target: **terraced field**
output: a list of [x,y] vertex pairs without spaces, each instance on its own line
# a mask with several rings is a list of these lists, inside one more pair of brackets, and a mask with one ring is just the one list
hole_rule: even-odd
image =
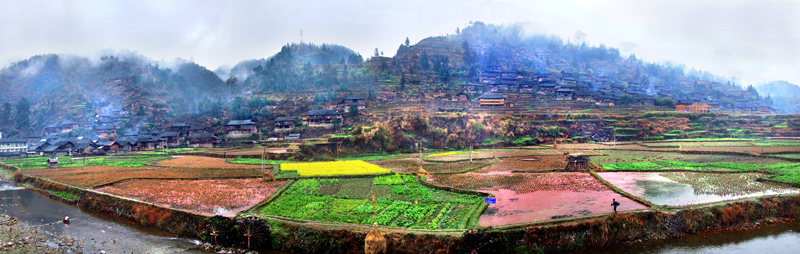
[[[423,229],[460,229],[467,228],[471,218],[476,217],[483,202],[483,197],[437,190],[421,186],[414,177],[405,175],[392,175],[374,178],[338,179],[307,179],[299,180],[292,185],[277,199],[265,206],[254,209],[254,214],[271,215],[299,219],[319,221],[364,224],[371,224],[375,222],[379,225]],[[371,202],[374,194],[375,202]]]

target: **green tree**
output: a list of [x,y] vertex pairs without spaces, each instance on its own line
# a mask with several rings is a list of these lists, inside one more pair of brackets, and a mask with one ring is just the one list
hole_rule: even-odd
[[654,100],[654,105],[657,106],[664,106],[669,107],[674,109],[675,107],[675,101],[668,97],[656,97]]
[[407,48],[410,44],[409,38],[407,37],[406,36],[405,42],[405,46],[407,46]]
[[420,56],[420,67],[422,70],[426,70],[430,68],[430,62],[427,53],[422,52],[424,53]]
[[363,58],[360,54],[356,53],[352,53],[348,58],[348,61],[346,61],[350,64],[360,64],[364,62]]
[[359,110],[357,106],[358,105],[351,105],[349,108],[349,115],[352,116],[357,116],[359,114]]
[[30,129],[30,104],[27,99],[23,97],[18,102],[16,106],[17,113],[15,118],[16,120],[16,124],[15,128],[23,133],[27,133],[25,132]]
[[632,96],[629,94],[625,94],[620,97],[620,105],[627,105],[633,102],[633,96]]
[[9,102],[5,102],[2,109],[0,109],[0,125],[9,125],[11,121],[11,111],[12,113],[11,105]]
[[463,56],[465,63],[470,64],[474,62],[474,53],[473,53],[471,48],[466,40],[464,40],[462,44],[463,54]]

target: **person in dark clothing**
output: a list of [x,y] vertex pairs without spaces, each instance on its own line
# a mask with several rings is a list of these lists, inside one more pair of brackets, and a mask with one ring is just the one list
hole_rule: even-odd
[[614,212],[617,213],[617,207],[621,204],[614,199],[612,199],[612,203],[611,206],[613,206]]

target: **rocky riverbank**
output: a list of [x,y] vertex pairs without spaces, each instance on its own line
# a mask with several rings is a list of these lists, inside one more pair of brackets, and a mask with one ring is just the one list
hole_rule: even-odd
[[15,218],[5,214],[0,214],[0,252],[7,253],[83,253],[83,249],[78,241],[69,237],[58,235],[41,230],[21,222]]

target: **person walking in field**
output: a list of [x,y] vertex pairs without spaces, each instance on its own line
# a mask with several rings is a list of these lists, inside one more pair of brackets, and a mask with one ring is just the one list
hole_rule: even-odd
[[614,213],[617,213],[617,207],[621,204],[614,199],[612,199],[612,203],[611,205],[612,207],[613,205]]

